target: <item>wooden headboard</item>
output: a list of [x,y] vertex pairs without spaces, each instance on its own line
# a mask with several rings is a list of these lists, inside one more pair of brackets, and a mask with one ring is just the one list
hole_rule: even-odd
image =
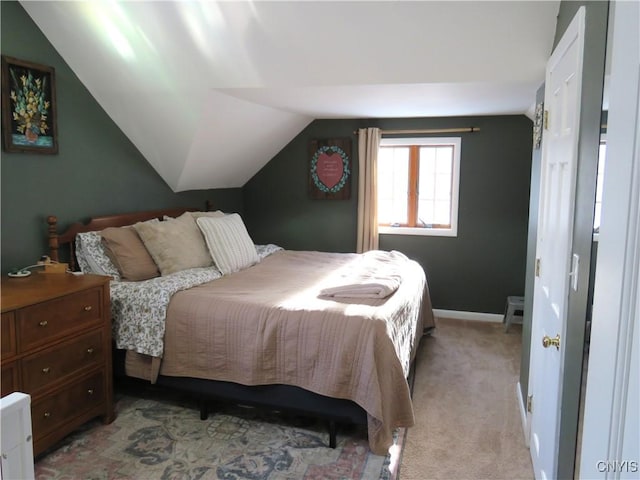
[[[47,217],[48,229],[48,235],[49,257],[54,261],[59,261],[59,249],[63,247],[67,246],[69,254],[69,267],[72,271],[76,269],[75,245],[75,238],[78,233],[94,231],[100,231],[110,227],[120,227],[134,224],[140,222],[155,219],[163,220],[164,216],[177,217],[187,211],[196,211],[196,208],[179,207],[175,208],[147,211],[101,216],[90,218],[87,223],[76,222],[69,226],[64,232],[59,234],[57,230],[57,217],[52,215]],[[211,210],[211,203],[207,201],[206,210]]]

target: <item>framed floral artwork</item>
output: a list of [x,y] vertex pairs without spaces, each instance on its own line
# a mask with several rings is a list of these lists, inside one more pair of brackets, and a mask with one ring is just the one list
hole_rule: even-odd
[[345,200],[350,198],[351,170],[351,138],[341,138],[339,139],[315,139],[310,141],[309,148],[310,161],[309,172],[309,194],[312,199],[328,199]]
[[58,143],[57,138],[55,73],[54,68],[2,55],[1,62],[1,78],[3,147],[6,152],[23,152],[49,154],[58,154]]

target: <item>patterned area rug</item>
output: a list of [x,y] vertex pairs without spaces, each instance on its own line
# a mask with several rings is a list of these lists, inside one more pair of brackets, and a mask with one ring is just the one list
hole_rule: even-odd
[[396,443],[386,457],[374,455],[369,451],[365,427],[339,426],[337,449],[328,448],[328,435],[325,423],[307,418],[236,406],[223,407],[203,421],[195,404],[187,399],[169,395],[151,399],[119,394],[116,403],[117,418],[111,425],[104,425],[98,420],[89,423],[38,459],[35,467],[37,479],[179,479],[270,480],[301,479],[312,480],[373,479],[396,480],[399,475],[400,456],[405,435],[404,428],[396,432]]

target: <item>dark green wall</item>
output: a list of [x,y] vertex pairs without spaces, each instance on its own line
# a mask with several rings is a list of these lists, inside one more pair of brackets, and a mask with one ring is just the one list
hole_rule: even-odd
[[212,200],[217,207],[232,211],[242,211],[242,198],[241,189],[188,192],[175,194],[101,108],[18,3],[1,1],[1,48],[2,54],[55,67],[58,109],[59,155],[18,154],[2,152],[1,163],[1,268],[4,273],[13,267],[29,265],[46,252],[46,216],[53,214],[58,216],[60,225],[64,227],[71,222],[97,215],[174,206],[204,207],[206,199]]
[[[387,235],[380,235],[380,249],[398,249],[423,264],[429,280],[432,299],[435,308],[477,312],[502,313],[507,295],[520,295],[524,292],[532,134],[532,122],[524,116],[512,116],[355,120],[317,120],[312,123],[246,184],[243,190],[246,222],[255,242],[275,242],[287,248],[336,251],[354,251],[356,243],[357,199],[357,137],[352,133],[360,127],[377,126],[386,130],[401,129],[444,128],[476,126],[481,132],[462,134],[458,236],[454,238]],[[307,190],[309,156],[308,143],[313,138],[335,138],[352,136],[353,164],[352,193],[350,201],[310,200]]]
[[308,195],[308,168],[309,164],[308,143],[312,139],[352,137],[352,171],[357,175],[357,138],[351,134],[360,127],[357,120],[315,120],[286,146],[243,187],[245,218],[249,232],[256,243],[275,243],[288,249],[305,250],[320,250],[340,252],[355,252],[356,241],[357,203],[357,182],[351,177],[351,198],[347,200],[311,200]]

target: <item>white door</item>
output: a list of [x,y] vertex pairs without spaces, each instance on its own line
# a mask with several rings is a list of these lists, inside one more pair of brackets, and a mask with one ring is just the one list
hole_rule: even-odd
[[532,396],[530,442],[530,448],[535,476],[540,479],[555,478],[557,469],[560,392],[564,356],[563,339],[566,329],[567,306],[570,283],[573,215],[574,211],[583,50],[585,8],[581,7],[554,51],[547,65],[545,88],[545,129],[543,135],[541,185],[536,253],[536,274],[533,305],[529,392]]

